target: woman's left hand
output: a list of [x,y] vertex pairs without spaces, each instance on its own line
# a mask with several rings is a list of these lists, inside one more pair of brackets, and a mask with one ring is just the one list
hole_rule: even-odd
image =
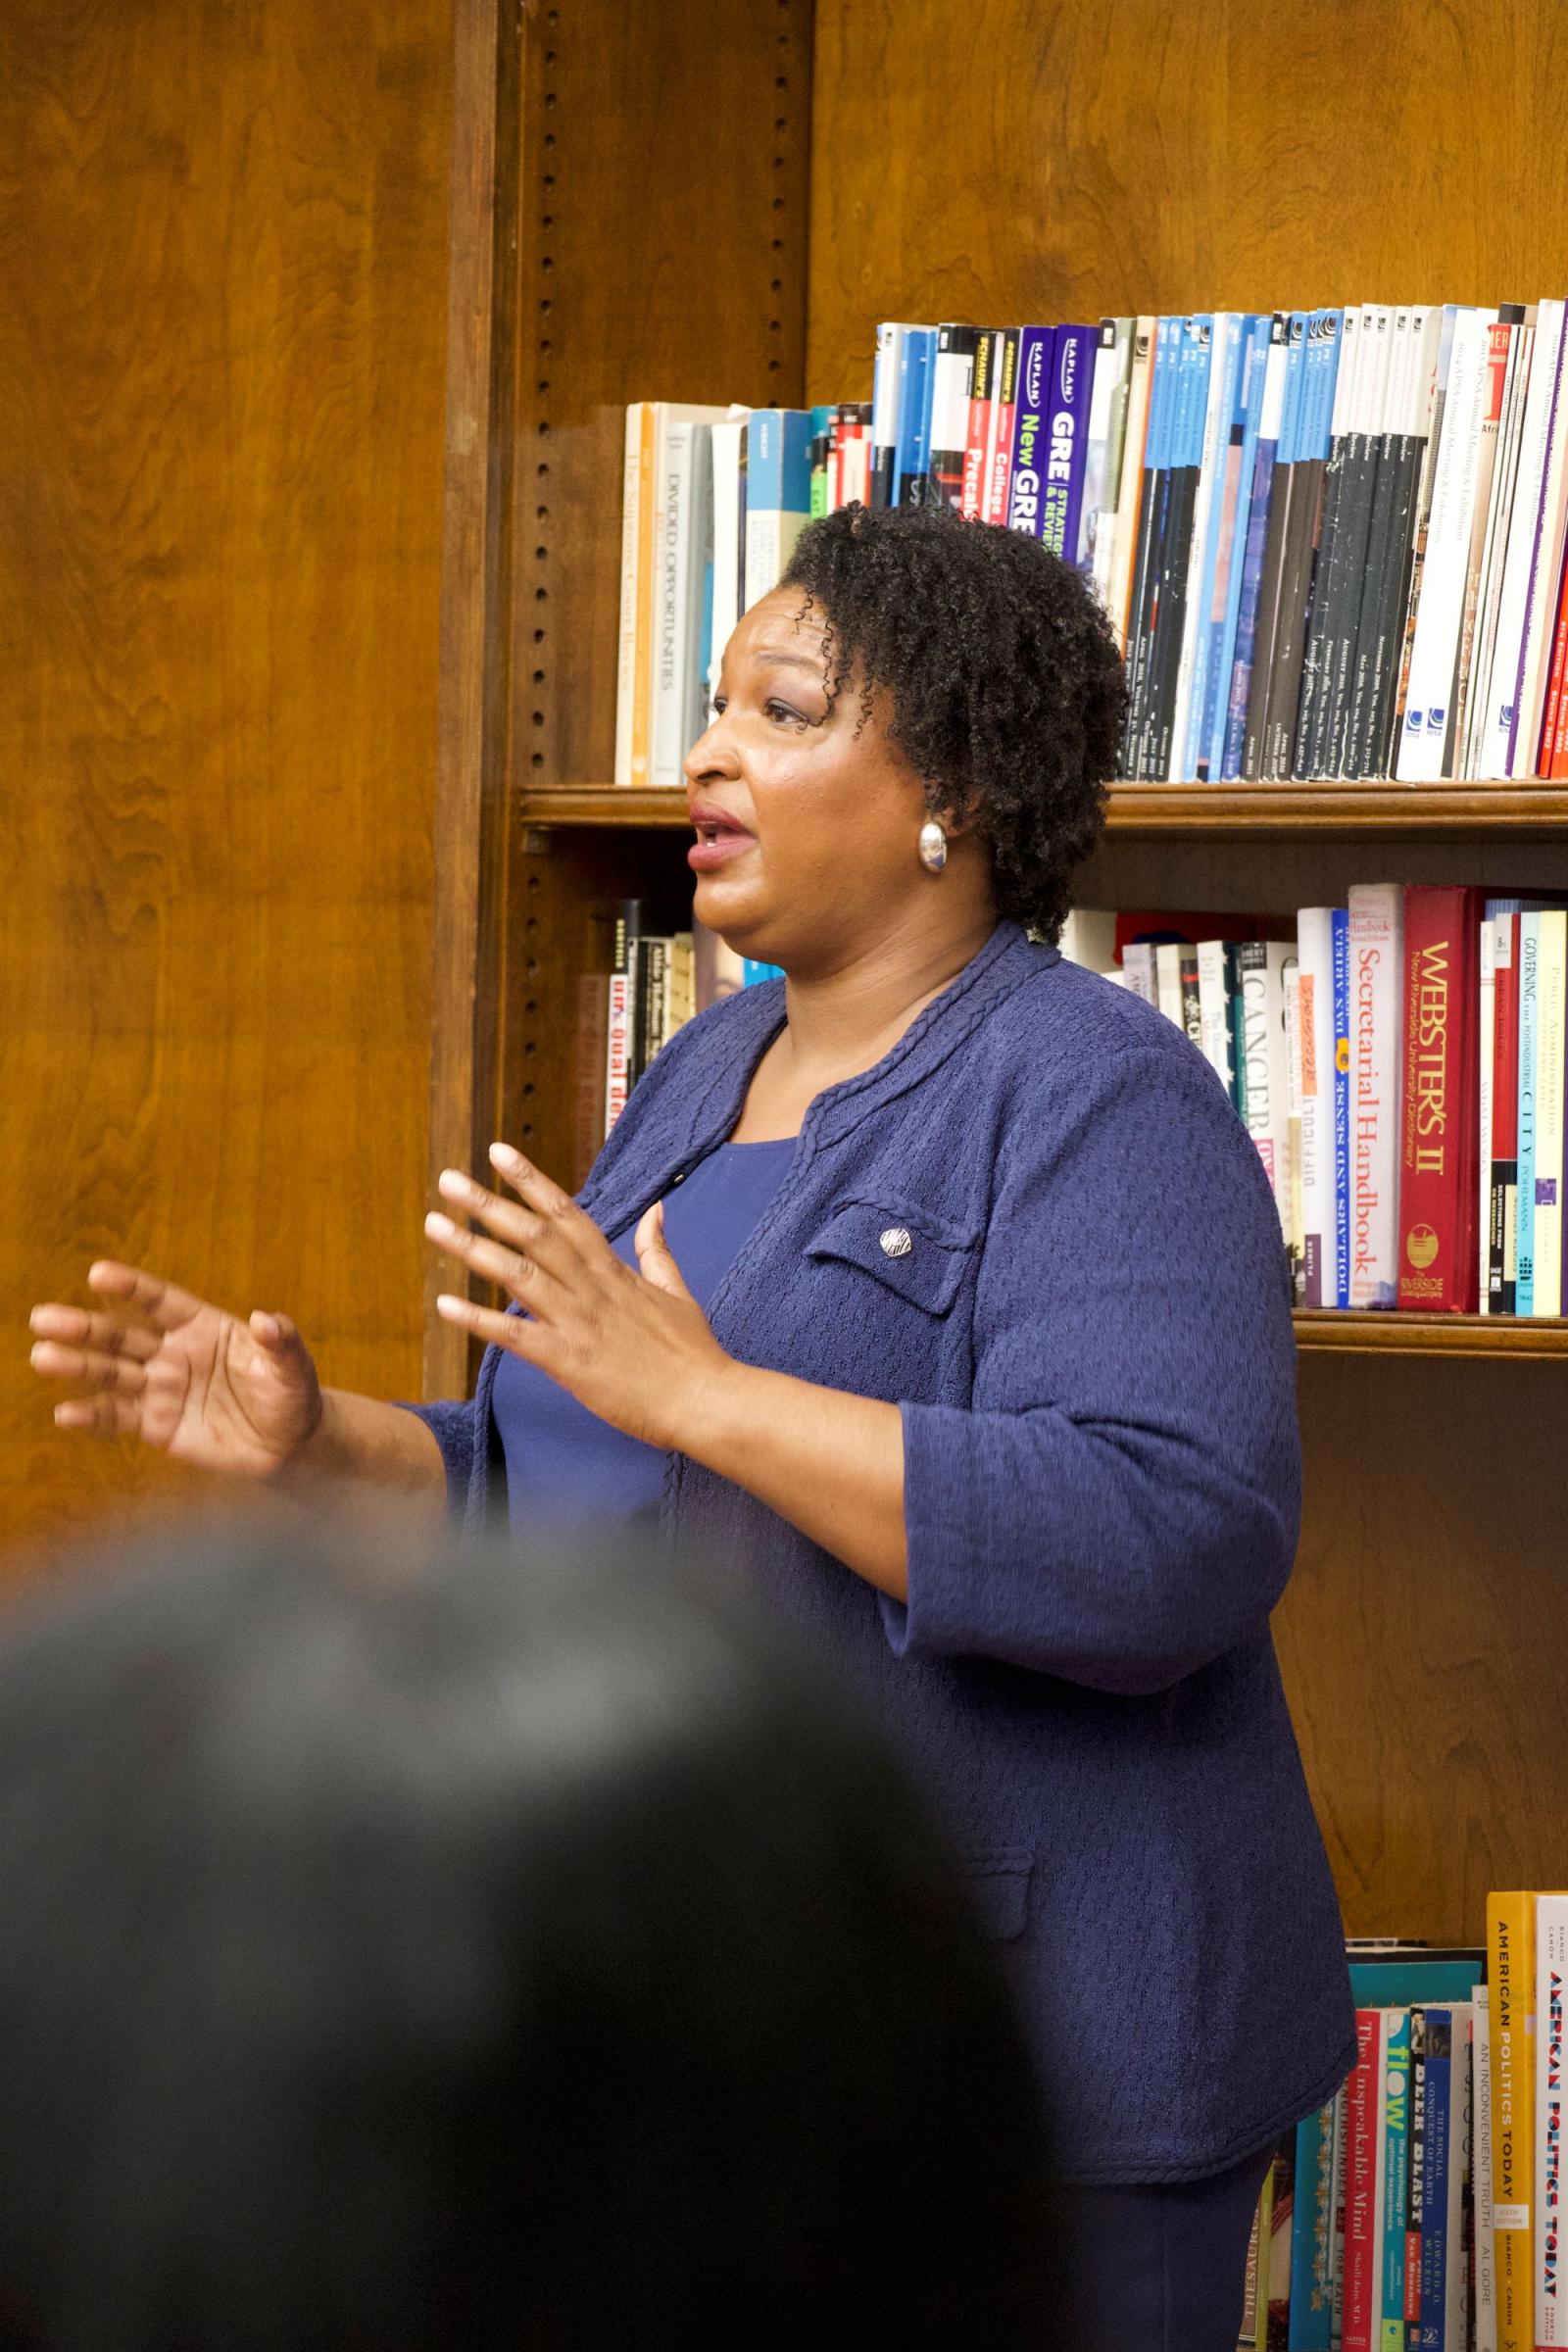
[[635,1234],[640,1272],[631,1271],[575,1202],[514,1149],[498,1144],[489,1151],[493,1168],[519,1199],[514,1204],[452,1169],[439,1178],[441,1197],[484,1230],[474,1233],[434,1212],[424,1220],[427,1238],[512,1296],[524,1314],[511,1316],[445,1294],[436,1302],[444,1318],[536,1365],[592,1412],[634,1438],[664,1449],[688,1446],[705,1397],[736,1361],[719,1347],[663,1239],[662,1202],[648,1209]]

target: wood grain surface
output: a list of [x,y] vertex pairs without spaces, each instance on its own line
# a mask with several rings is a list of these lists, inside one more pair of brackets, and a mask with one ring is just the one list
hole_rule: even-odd
[[1544,0],[1307,0],[1287,15],[1239,0],[1186,7],[1153,0],[818,0],[807,398],[853,398],[869,389],[876,319],[1093,319],[1102,313],[1297,306],[1343,301],[1532,300],[1568,282],[1568,158],[1559,123],[1568,58],[1568,11]]
[[1561,1727],[1568,1589],[1564,1571],[1562,1434],[1568,1412],[1568,1365],[1532,1362],[1389,1361],[1359,1356],[1305,1356],[1298,1378],[1308,1479],[1301,1552],[1274,1625],[1288,1692],[1349,1932],[1479,1941],[1488,1888],[1555,1886],[1563,1881]]
[[148,1455],[55,1435],[45,1389],[28,1370],[25,1307],[37,1296],[77,1298],[93,1255],[140,1259],[236,1306],[281,1305],[299,1318],[329,1379],[385,1395],[417,1393],[427,1077],[451,31],[447,1],[201,0],[13,0],[0,17],[0,1116],[7,1199],[0,1230],[0,1534],[38,1539],[134,1495],[176,1486]]
[[[609,0],[534,1],[517,16],[500,0],[458,0],[448,561],[443,600],[443,707],[432,1156],[476,1155],[497,1131],[532,1149],[559,1179],[579,1177],[578,980],[601,950],[604,914],[654,872],[681,874],[678,849],[651,834],[569,845],[550,857],[529,846],[523,791],[601,778],[612,769],[614,736],[624,405],[639,398],[798,404],[805,379],[807,203],[812,57],[810,0],[777,0],[741,12],[721,0],[669,0],[629,12]],[[473,1364],[444,1327],[426,1327],[425,1394],[462,1394]]]

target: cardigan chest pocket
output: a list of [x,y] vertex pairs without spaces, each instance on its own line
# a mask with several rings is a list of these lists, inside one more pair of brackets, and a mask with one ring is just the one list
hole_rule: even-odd
[[943,1223],[924,1209],[917,1210],[890,1200],[848,1199],[840,1200],[807,1247],[808,1257],[835,1259],[859,1269],[895,1295],[935,1317],[948,1314],[972,1264],[978,1236]]
[[984,1931],[996,1940],[1015,1940],[1023,1935],[1027,1922],[1029,1892],[1034,1867],[1034,1855],[1027,1849],[967,1850],[962,1859],[971,1904]]

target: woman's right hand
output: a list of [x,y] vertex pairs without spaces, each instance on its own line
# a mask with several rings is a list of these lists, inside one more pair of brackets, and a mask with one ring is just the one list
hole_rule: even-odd
[[144,1271],[112,1261],[99,1261],[88,1270],[87,1287],[110,1305],[103,1313],[57,1302],[33,1308],[31,1364],[43,1376],[77,1383],[89,1392],[57,1404],[54,1418],[60,1427],[134,1435],[175,1459],[219,1472],[262,1481],[292,1463],[319,1427],[323,1404],[315,1365],[294,1325],[282,1315],[257,1312],[246,1322]]

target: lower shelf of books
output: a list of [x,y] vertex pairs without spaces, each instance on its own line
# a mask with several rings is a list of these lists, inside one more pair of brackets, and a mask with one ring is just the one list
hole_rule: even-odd
[[1299,1352],[1350,1352],[1438,1356],[1549,1358],[1568,1360],[1568,1319],[1348,1310],[1297,1309],[1293,1320]]

